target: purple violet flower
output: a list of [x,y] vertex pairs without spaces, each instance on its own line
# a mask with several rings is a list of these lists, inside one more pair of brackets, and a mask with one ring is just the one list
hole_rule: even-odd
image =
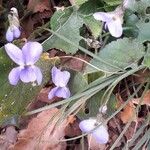
[[6,33],[6,37],[7,41],[11,42],[12,40],[13,42],[14,38],[19,38],[21,34],[21,32],[19,28],[20,28],[20,25],[18,17],[18,12],[16,8],[12,7],[10,10],[10,14],[8,15],[9,25],[8,29]]
[[27,42],[22,48],[22,50],[18,48],[18,47],[11,43],[9,43],[5,45],[5,49],[10,58],[17,64],[20,66],[18,67],[16,67],[11,70],[8,77],[9,79],[10,84],[15,85],[18,83],[19,79],[23,82],[26,83],[37,81],[38,85],[40,85],[42,81],[42,75],[41,71],[38,67],[34,65],[38,60],[39,59],[41,54],[43,50],[42,46],[40,43],[36,42]]
[[6,33],[6,37],[7,41],[11,42],[12,41],[16,38],[19,38],[21,34],[19,27],[15,26],[16,25],[11,25],[10,27],[9,25],[7,32]]
[[82,132],[86,133],[90,133],[90,131],[92,135],[96,140],[98,142],[101,144],[105,144],[107,143],[109,139],[109,135],[107,129],[104,125],[100,125],[98,128],[93,131],[92,131],[95,127],[96,129],[97,123],[96,119],[90,118],[91,119],[84,120],[79,123],[79,127],[82,131]]
[[67,88],[67,84],[69,81],[70,77],[70,73],[67,71],[62,71],[59,69],[58,69],[54,66],[51,71],[52,79],[52,80],[56,87],[55,87],[52,89],[51,90],[48,95],[48,98],[51,99],[56,96],[58,97],[65,98],[69,98],[70,96],[70,91],[68,87]]
[[123,31],[122,25],[123,21],[123,10],[119,7],[117,7],[115,11],[111,12],[106,12],[108,13],[102,12],[97,12],[93,14],[93,15],[96,20],[100,20],[101,21],[106,22],[105,27],[105,28],[108,27],[108,29],[111,35],[115,37],[120,37],[122,35]]

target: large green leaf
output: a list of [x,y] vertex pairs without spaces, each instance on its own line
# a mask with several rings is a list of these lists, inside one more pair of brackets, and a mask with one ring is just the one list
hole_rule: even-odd
[[42,58],[38,61],[36,65],[40,67],[42,71],[43,75],[43,80],[42,85],[38,86],[36,86],[30,83],[26,84],[21,82],[19,82],[19,84],[15,86],[10,85],[8,79],[8,75],[11,69],[15,66],[9,58],[5,52],[5,51],[2,47],[0,50],[0,92],[0,105],[1,103],[0,110],[1,108],[0,115],[0,124],[2,124],[5,119],[11,117],[15,115],[21,115],[25,110],[27,105],[35,98],[42,87],[50,78],[50,70],[53,61],[47,60],[43,58]]
[[[62,11],[63,10],[56,11],[52,17],[50,24],[51,24],[51,29],[57,33],[63,36],[68,39],[72,42],[73,42],[77,45],[79,45],[79,40],[80,42],[81,38],[79,31],[80,27],[82,27],[83,23],[83,21],[81,17],[79,15],[77,11],[74,7],[70,7]],[[61,39],[55,35],[51,35],[48,39],[44,41],[42,45],[43,45],[44,49],[47,50],[51,48],[56,48],[66,52],[67,53],[74,53],[78,50],[77,47],[75,47],[68,43],[62,39]]]
[[[141,42],[129,38],[125,38],[123,39],[119,39],[116,41],[114,41],[105,46],[98,54],[99,57],[107,62],[112,65],[112,66],[105,64],[101,62],[94,59],[90,62],[94,65],[100,69],[105,72],[111,72],[109,73],[117,72],[121,70],[123,70],[128,67],[134,67],[137,63],[137,62],[144,54],[144,48]],[[90,72],[91,68],[93,71],[93,68],[89,67],[88,66],[87,70],[90,70],[86,72]],[[114,66],[117,66],[115,67],[112,67]]]

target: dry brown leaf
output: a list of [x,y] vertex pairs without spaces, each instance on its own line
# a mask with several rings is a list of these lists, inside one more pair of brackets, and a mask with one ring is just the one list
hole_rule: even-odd
[[79,124],[75,117],[72,115],[68,117],[68,119],[69,125],[66,127],[65,132],[66,136],[71,137],[73,137],[81,135],[81,131],[79,127]]
[[90,60],[91,59],[87,56],[80,54],[78,54],[74,56],[66,56],[66,59],[65,57],[63,58],[62,56],[61,62],[63,65],[74,70],[79,71],[83,71],[87,65],[84,61],[85,61],[89,62]]
[[35,13],[38,12],[43,12],[45,10],[50,10],[51,6],[50,8],[50,4],[49,0],[29,0],[27,7],[27,9]]
[[55,108],[50,110],[44,111],[39,114],[29,122],[27,129],[21,130],[18,137],[18,141],[12,148],[11,146],[11,150],[50,150],[65,150],[66,148],[66,143],[64,142],[59,142],[60,139],[64,139],[65,133],[64,131],[68,123],[67,124],[67,119],[66,119],[55,128],[55,123],[58,118],[58,116],[52,121],[49,120],[58,113],[59,113],[59,110]]
[[92,150],[105,150],[106,146],[106,144],[99,144],[91,134],[89,134],[88,137],[89,149]]
[[142,83],[147,82],[145,81],[149,78],[150,74],[150,70],[146,69],[147,70],[143,69],[145,70],[141,70],[136,73],[136,75],[132,76],[134,80],[135,83]]
[[[134,104],[133,104],[130,100],[127,104],[119,114],[120,114],[120,118],[124,124],[128,123],[131,119],[135,121],[136,121],[136,114],[135,116],[136,113]],[[118,101],[118,106],[116,107],[120,107],[124,102],[119,94],[118,93],[116,97]]]
[[122,112],[120,112],[120,117],[123,122],[123,123],[127,123],[128,122],[133,118],[134,122],[136,120],[135,117],[136,119],[135,115],[136,111],[135,113],[135,107],[133,103],[129,101],[129,102],[124,108]]
[[147,92],[146,90],[145,96],[144,94],[143,98],[136,98],[132,99],[132,102],[135,104],[147,105],[150,106],[150,90],[148,90]]

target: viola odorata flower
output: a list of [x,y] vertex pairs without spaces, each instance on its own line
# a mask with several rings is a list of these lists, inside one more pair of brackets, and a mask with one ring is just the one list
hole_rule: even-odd
[[123,21],[123,10],[121,8],[117,8],[115,11],[111,12],[106,12],[108,13],[102,12],[97,12],[93,14],[94,18],[97,20],[99,20],[105,22],[106,24],[105,23],[105,28],[108,27],[108,29],[111,35],[118,38],[119,37],[122,35],[123,31],[122,25]]
[[8,14],[9,26],[6,33],[6,37],[7,41],[11,42],[12,41],[16,38],[19,38],[21,34],[20,27],[20,25],[18,17],[18,13],[17,9],[13,7],[14,8],[11,8],[9,16]]
[[10,84],[15,85],[17,85],[18,81],[20,80],[25,83],[33,82],[37,81],[38,85],[40,85],[42,81],[42,75],[41,71],[38,67],[34,65],[38,60],[39,59],[41,54],[43,50],[42,46],[40,43],[36,42],[27,42],[22,48],[22,50],[13,44],[11,43],[9,43],[5,45],[5,49],[9,57],[19,66],[12,69],[8,76]]
[[[96,128],[96,127],[98,124],[96,119],[90,118],[91,119],[84,120],[79,123],[79,127],[82,131],[82,132],[86,133],[90,133],[91,131],[91,135],[95,138],[97,142],[101,144],[105,144],[107,143],[109,139],[109,135],[107,129],[104,125],[100,125],[100,126]],[[93,130],[94,129],[96,130]]]
[[67,71],[62,71],[59,69],[58,69],[54,66],[51,71],[52,80],[56,87],[55,87],[52,89],[51,90],[48,95],[48,98],[51,99],[56,96],[62,98],[69,98],[70,96],[70,91],[68,87],[67,86],[68,83],[70,78],[70,73]]

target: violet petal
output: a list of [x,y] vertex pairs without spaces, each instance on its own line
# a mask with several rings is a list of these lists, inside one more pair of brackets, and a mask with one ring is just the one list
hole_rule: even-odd
[[8,77],[10,84],[14,85],[18,85],[17,84],[20,78],[20,74],[21,68],[19,67],[15,67],[17,68],[13,68],[10,72]]
[[20,78],[22,81],[22,82],[26,83],[30,82],[34,82],[36,79],[37,78],[34,70],[32,67],[25,67],[25,68],[21,70],[20,74]]
[[99,20],[104,22],[108,22],[113,19],[111,18],[115,15],[112,13],[98,12],[94,13],[93,15],[96,20]]
[[109,135],[106,127],[102,125],[100,126],[95,130],[94,130],[92,134],[95,138],[100,144],[106,144],[107,143],[109,139]]
[[55,94],[59,87],[54,87],[56,88],[51,89],[48,95],[48,99],[51,99],[56,96]]
[[6,51],[9,56],[16,64],[20,65],[24,65],[24,61],[23,57],[22,52],[17,46],[11,43],[9,43],[4,46]]
[[20,29],[19,31],[19,27],[14,26],[13,29],[13,33],[15,38],[19,38],[21,34]]
[[65,87],[67,84],[70,78],[70,73],[67,71],[62,71],[59,69],[58,69],[54,66],[52,69],[52,80],[55,85],[61,87]]
[[86,132],[88,133],[89,132],[95,128],[96,119],[91,118],[89,119],[84,120],[79,123],[79,127],[82,131],[83,132],[87,133]]
[[37,62],[40,57],[41,53],[42,53],[43,49],[41,44],[37,42],[28,42],[23,46],[22,50],[23,54],[26,64],[27,65],[32,65],[36,62]]
[[111,35],[115,37],[120,37],[121,36],[123,31],[122,26],[121,20],[119,19],[114,20],[116,21],[112,20],[111,22],[107,23],[108,28]]
[[36,79],[39,86],[42,82],[42,76],[43,78],[41,70],[37,67],[35,66],[31,68],[35,69],[34,70],[36,77]]
[[13,30],[12,32],[11,28],[10,26],[7,30],[6,35],[6,40],[10,42],[13,41],[14,37],[13,36]]
[[69,98],[70,96],[70,90],[66,87],[59,87],[55,93],[56,96],[58,97],[65,98]]

